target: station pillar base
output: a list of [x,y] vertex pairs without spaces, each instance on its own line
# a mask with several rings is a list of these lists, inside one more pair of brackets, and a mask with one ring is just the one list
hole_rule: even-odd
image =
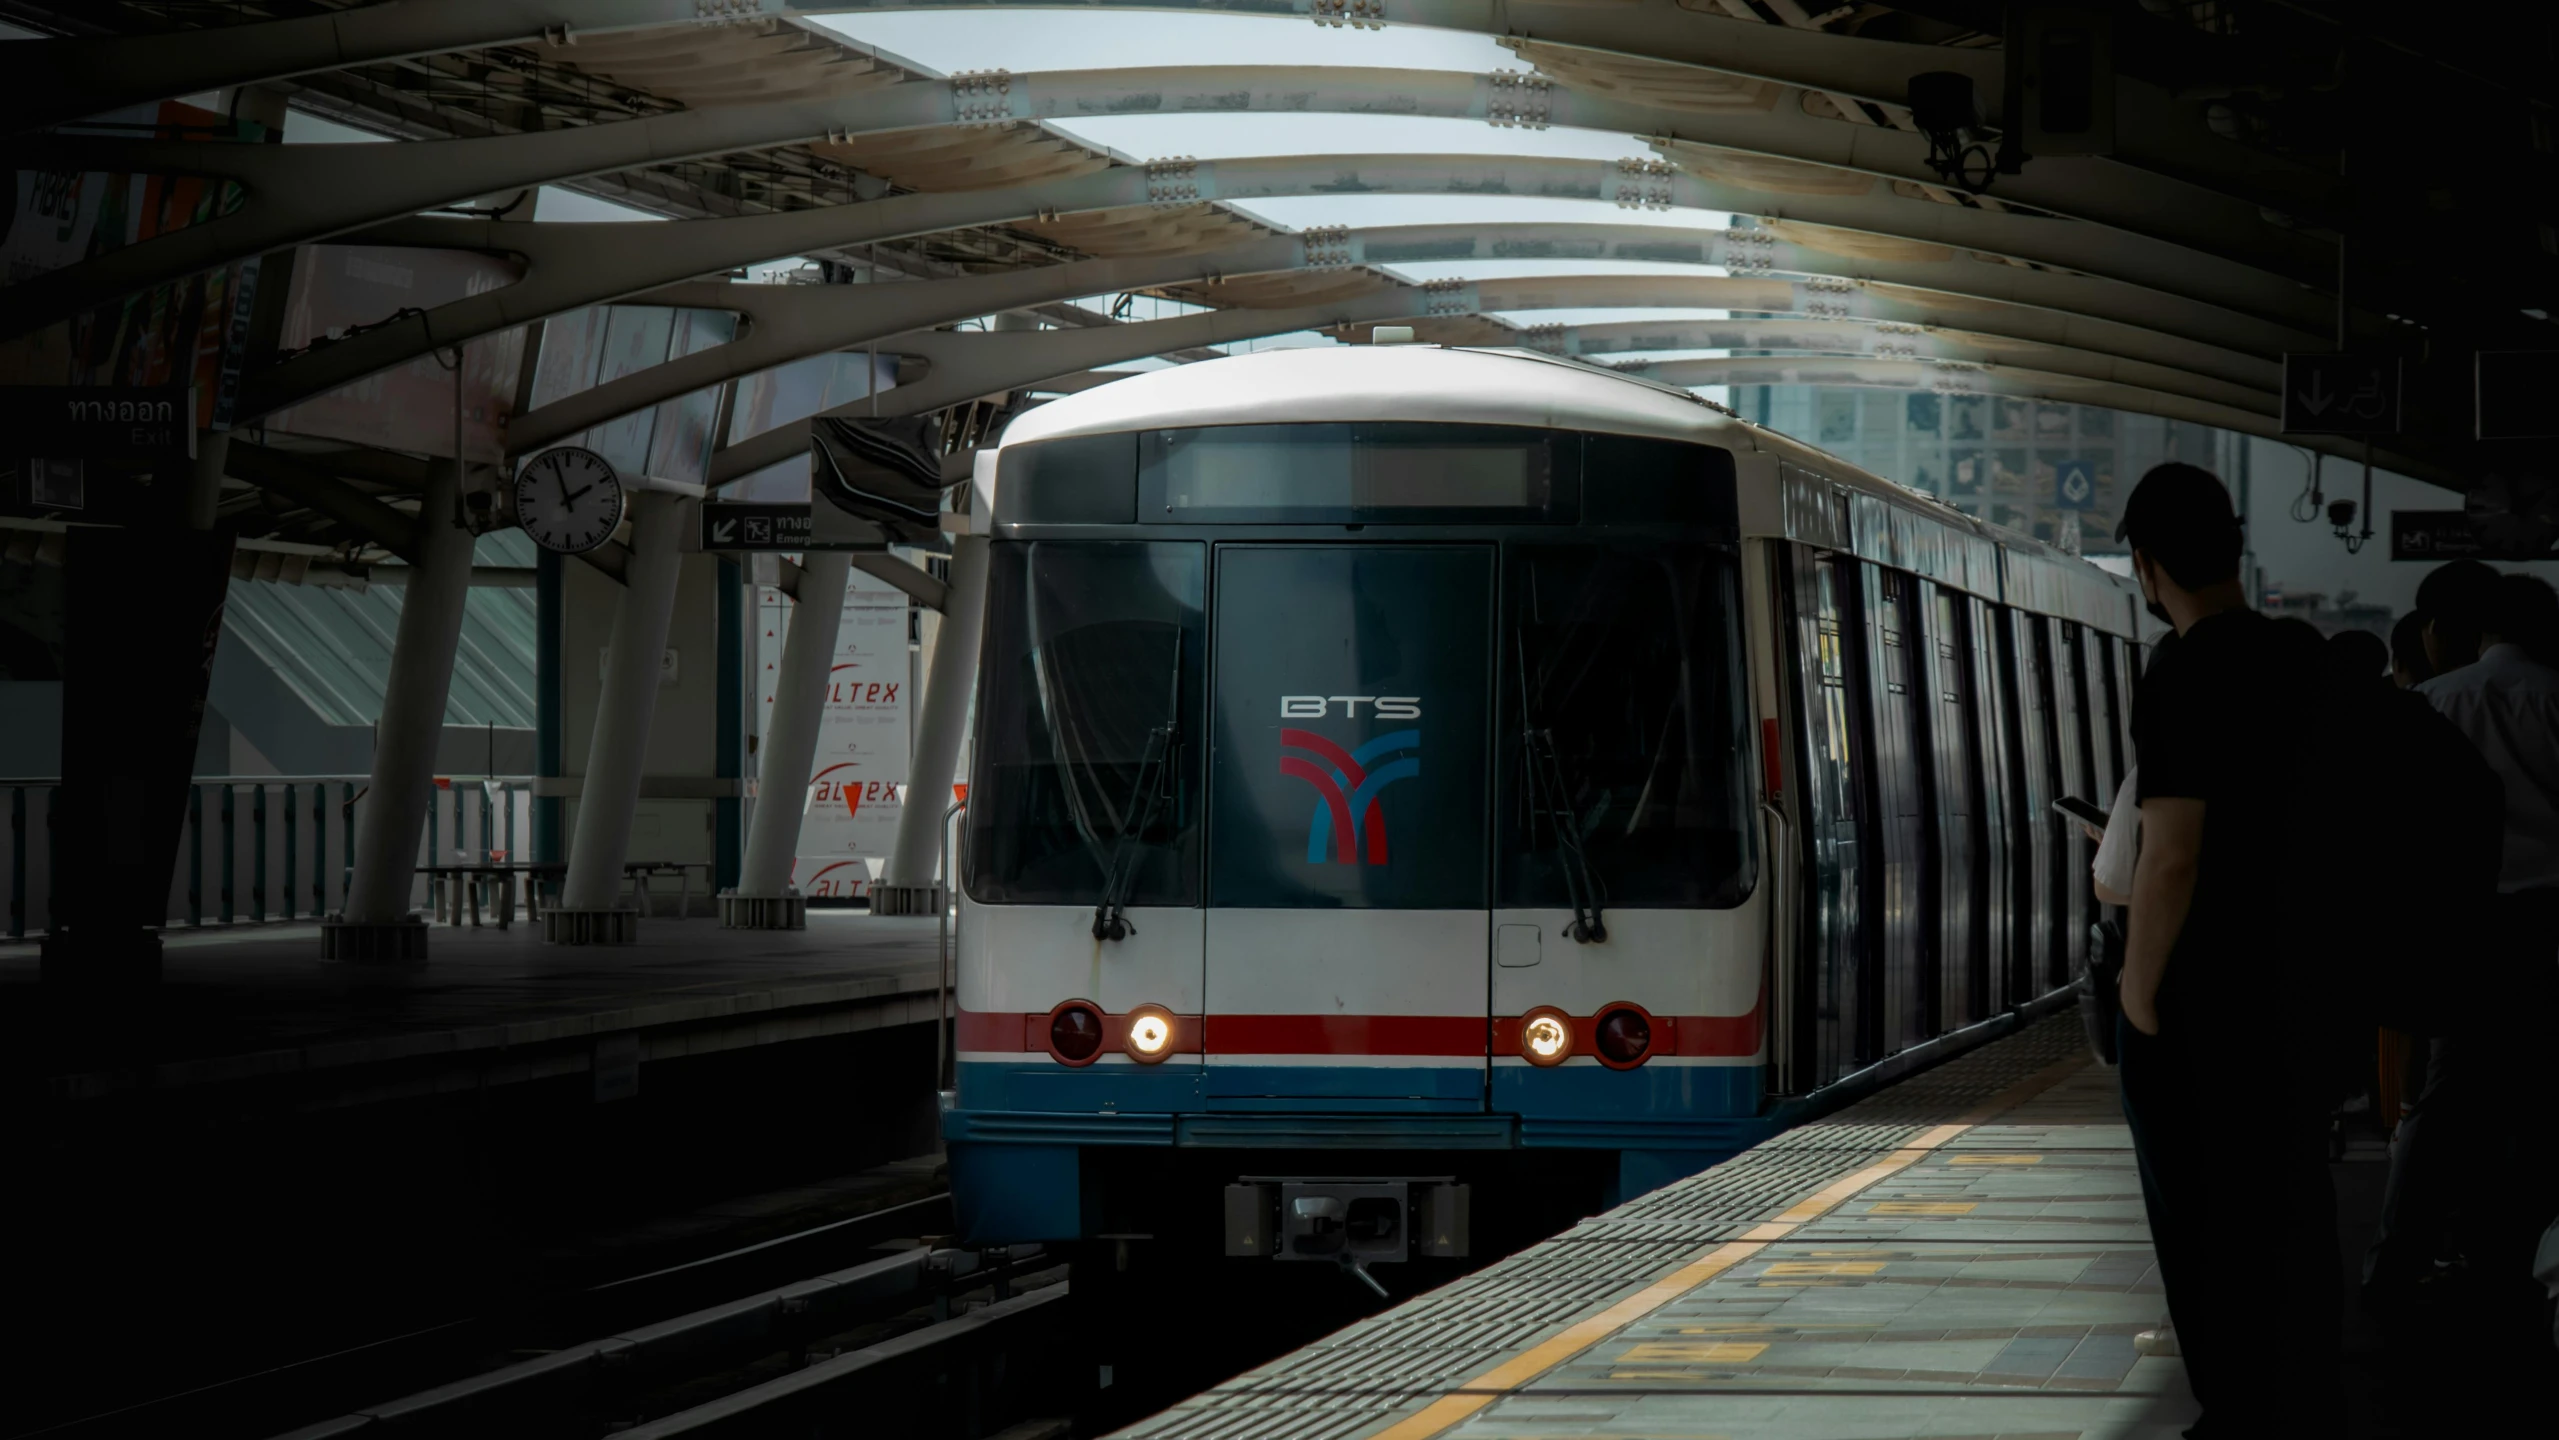
[[768,930],[804,930],[806,926],[806,899],[794,889],[787,889],[779,896],[745,895],[726,890],[718,896],[720,925],[725,929]]
[[76,930],[67,927],[47,934],[40,942],[40,982],[46,992],[109,994],[158,986],[162,977],[161,939],[156,931],[137,929]]
[[321,959],[328,963],[375,965],[416,965],[425,963],[429,952],[428,927],[422,919],[412,914],[390,922],[357,922],[334,915],[323,921],[321,932]]
[[939,912],[945,903],[943,888],[939,885],[902,885],[874,884],[869,891],[870,909],[874,915],[931,915]]
[[555,908],[543,911],[542,920],[545,940],[550,943],[572,945],[626,945],[636,943],[639,915],[635,909],[577,910]]

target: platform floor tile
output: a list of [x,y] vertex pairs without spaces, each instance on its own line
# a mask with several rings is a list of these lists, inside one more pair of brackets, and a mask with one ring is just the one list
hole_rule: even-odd
[[2133,1337],[2158,1323],[2165,1307],[2111,1072],[2089,1063],[2076,1017],[2063,1014],[1956,1059],[1225,1384],[1127,1432],[1151,1440],[1531,1440],[1900,1440],[2144,1440],[2175,1435],[2195,1414],[2179,1362],[2138,1356]]

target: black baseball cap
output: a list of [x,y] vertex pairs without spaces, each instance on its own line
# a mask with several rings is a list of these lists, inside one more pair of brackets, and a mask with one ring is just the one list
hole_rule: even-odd
[[2205,469],[2181,462],[2167,462],[2146,471],[2127,500],[2114,533],[2117,540],[2146,550],[2145,538],[2153,541],[2173,535],[2202,536],[2236,528],[2239,523],[2223,483]]

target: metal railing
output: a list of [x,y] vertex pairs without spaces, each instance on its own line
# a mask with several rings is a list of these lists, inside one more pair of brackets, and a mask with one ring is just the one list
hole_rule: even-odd
[[[166,927],[222,925],[317,918],[343,907],[351,867],[356,807],[364,798],[369,776],[201,776],[191,782],[163,920]],[[439,776],[420,843],[419,864],[522,855],[532,836],[532,782],[529,776]],[[6,937],[15,940],[50,929],[57,876],[77,858],[56,854],[54,818],[61,781],[50,778],[0,778],[8,792],[5,848],[8,900]],[[411,895],[413,908],[428,905],[426,881],[420,876]]]

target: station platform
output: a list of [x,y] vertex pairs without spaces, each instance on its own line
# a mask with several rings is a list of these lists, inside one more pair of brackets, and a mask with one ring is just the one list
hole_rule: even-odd
[[433,926],[429,962],[406,970],[323,964],[316,923],[166,934],[162,985],[71,1021],[40,995],[35,944],[0,946],[0,1061],[19,1099],[73,1103],[221,1087],[289,1087],[300,1106],[358,1103],[589,1072],[606,1089],[631,1078],[618,1072],[653,1061],[929,1021],[937,982],[936,926],[930,917],[876,917],[853,911],[812,911],[806,931],[724,931],[712,920],[648,920],[632,946],[546,945],[535,926]]
[[2075,1014],[2046,1019],[1242,1376],[1123,1433],[1160,1440],[1278,1435],[1399,1440],[1584,1437],[1747,1440],[1861,1440],[1865,1437],[2175,1437],[2197,1414],[2177,1360],[2137,1355],[2133,1339],[2166,1313],[2112,1071],[2092,1062]]
[[[0,1117],[10,1124],[19,1184],[0,1196],[0,1225],[42,1241],[43,1259],[12,1274],[13,1353],[47,1384],[22,1407],[32,1417],[98,1413],[105,1397],[148,1398],[469,1317],[496,1314],[824,1220],[876,1197],[840,1178],[915,1159],[929,1177],[939,1146],[934,1081],[937,950],[934,920],[821,910],[802,932],[727,931],[711,919],[645,921],[631,946],[548,946],[534,927],[434,927],[426,964],[396,971],[324,965],[313,924],[168,934],[161,985],[104,1002],[46,993],[34,945],[0,949]],[[190,1341],[140,1357],[95,1343],[140,1312]]]

